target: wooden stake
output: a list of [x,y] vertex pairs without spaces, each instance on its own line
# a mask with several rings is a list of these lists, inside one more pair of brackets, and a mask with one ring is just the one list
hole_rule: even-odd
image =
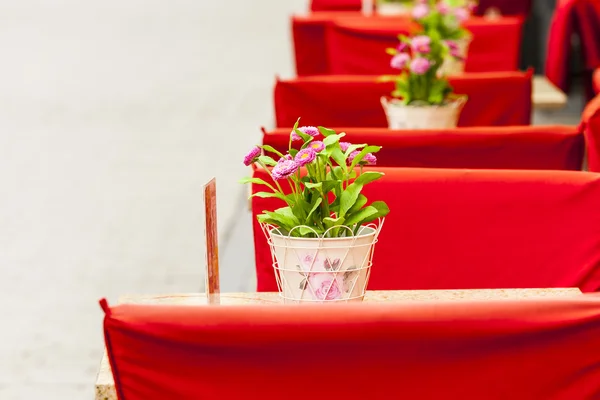
[[205,209],[205,223],[206,245],[206,291],[208,304],[220,304],[220,288],[218,258],[218,244],[217,221],[216,196],[216,181],[214,177],[204,187]]

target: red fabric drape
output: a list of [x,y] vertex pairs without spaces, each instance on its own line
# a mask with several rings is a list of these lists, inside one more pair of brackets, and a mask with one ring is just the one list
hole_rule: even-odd
[[579,129],[584,135],[586,144],[588,168],[591,171],[596,172],[600,172],[600,95],[598,95],[587,104],[582,115],[582,119],[580,124]]
[[[416,28],[409,18],[401,17],[365,17],[351,13],[330,13],[316,13],[309,16],[292,16],[292,22],[297,76],[335,74],[380,74],[394,72],[389,66],[390,56],[385,53],[385,48],[398,45],[397,35],[401,33],[407,34]],[[474,34],[466,65],[466,72],[512,71],[518,69],[523,19],[519,17],[493,19],[471,18],[465,26]]]
[[[584,148],[583,136],[576,127],[562,126],[518,126],[516,127],[489,127],[461,128],[435,131],[423,130],[411,130],[395,131],[384,128],[332,128],[339,132],[343,132],[347,134],[344,140],[354,143],[370,143],[382,146],[381,152],[377,153],[378,165],[386,167],[466,168],[486,169],[536,169],[581,170],[583,160]],[[269,145],[282,152],[287,152],[290,134],[290,128],[281,128],[263,134],[263,144]]]
[[[498,9],[502,15],[514,15],[527,16],[531,11],[532,0],[480,0],[475,14],[482,15],[491,8]],[[362,7],[362,0],[311,0],[310,7],[312,11],[334,11],[338,10],[347,11],[361,11]]]
[[588,96],[591,92],[591,85],[589,81],[592,71],[600,66],[600,43],[598,39],[600,35],[600,3],[596,0],[558,0],[549,30],[547,56],[545,67],[546,76],[558,87],[564,91],[569,91],[569,68],[572,57],[572,38],[573,34],[579,35],[582,51],[585,82]]
[[[311,125],[357,127],[387,127],[387,121],[379,99],[383,96],[388,96],[393,90],[394,82],[379,82],[376,76],[319,76],[317,77],[304,77],[287,80],[278,80],[275,87],[274,100],[277,127],[291,127],[300,116],[304,125]],[[458,125],[462,126],[490,126],[529,125],[531,120],[532,94],[532,70],[525,73],[518,72],[466,74],[449,79],[456,93],[469,95],[469,100],[463,110]]]
[[318,400],[333,399],[355,400],[400,398],[430,400],[437,399],[523,399],[567,400],[600,398],[600,298],[582,295],[563,299],[362,304],[287,306],[233,306],[199,307],[162,305],[121,305],[107,309],[104,321],[104,333],[116,386],[122,400],[208,399]]
[[[364,194],[370,201],[383,200],[389,205],[390,211],[375,249],[369,289],[432,289],[554,287],[579,287],[584,291],[598,291],[600,285],[600,176],[592,173],[566,171],[476,170],[390,168],[375,167],[386,174],[383,178],[365,187]],[[281,200],[253,198],[252,204],[258,291],[277,291],[269,248],[255,216],[265,210],[273,210],[285,205]],[[267,180],[268,174],[259,169],[254,176]],[[253,192],[264,190],[260,185],[253,185]]]
[[598,68],[594,71],[593,76],[593,88],[596,95],[600,94],[600,68]]

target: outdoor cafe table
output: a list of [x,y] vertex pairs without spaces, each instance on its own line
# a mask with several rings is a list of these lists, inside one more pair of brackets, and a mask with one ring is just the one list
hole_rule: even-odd
[[[487,289],[465,290],[416,290],[394,291],[368,291],[364,301],[369,303],[394,301],[399,302],[445,301],[458,300],[489,300],[566,297],[580,295],[581,291],[577,288],[557,288],[553,289]],[[120,299],[119,303],[152,304],[187,305],[207,305],[207,299],[205,294],[179,294],[159,296],[126,296]],[[281,304],[278,293],[233,293],[220,295],[220,305]],[[101,363],[95,386],[95,400],[117,400],[114,382],[105,350]]]

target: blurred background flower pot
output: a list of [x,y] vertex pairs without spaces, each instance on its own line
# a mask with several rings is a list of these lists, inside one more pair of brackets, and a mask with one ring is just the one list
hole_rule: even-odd
[[449,99],[446,103],[439,105],[432,105],[425,103],[413,103],[408,105],[403,104],[401,100],[385,97],[381,97],[381,102],[387,117],[389,128],[398,130],[405,129],[439,129],[452,128],[456,127],[462,110],[467,100],[466,96],[453,99]]

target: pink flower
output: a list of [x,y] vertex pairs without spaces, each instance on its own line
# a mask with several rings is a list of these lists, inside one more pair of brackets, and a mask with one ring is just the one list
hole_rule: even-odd
[[476,11],[478,5],[477,1],[469,1],[467,5],[467,8],[470,13],[472,13]]
[[296,161],[287,159],[284,157],[279,160],[277,164],[272,170],[272,176],[274,180],[278,180],[282,179],[287,178],[298,170],[299,166]]
[[[377,161],[377,158],[371,153],[367,153],[358,164],[361,165],[375,165]],[[347,159],[347,161],[348,165],[352,164],[354,158],[360,154],[360,152],[361,151],[357,150],[351,153],[350,153]]]
[[396,50],[399,52],[403,52],[407,50],[408,46],[405,42],[400,42],[397,47]]
[[426,4],[420,3],[422,4],[417,4],[413,9],[412,14],[413,18],[417,19],[421,19],[426,17],[429,13],[429,8]]
[[256,159],[260,156],[261,152],[260,148],[258,146],[254,146],[246,155],[243,160],[244,164],[244,165],[248,166],[251,164],[256,161]]
[[[299,130],[299,131],[305,134],[313,137],[317,136],[319,133],[319,129],[313,126],[304,126],[297,129]],[[298,136],[294,131],[290,134],[292,135],[292,140],[295,141],[302,140],[300,136]]]
[[450,11],[450,7],[445,3],[443,2],[441,2],[437,4],[437,9],[439,13],[443,15],[447,15]]
[[426,73],[430,68],[431,67],[431,63],[428,59],[420,57],[416,57],[418,58],[413,59],[410,65],[410,68],[412,72],[418,75],[422,75]]
[[406,53],[400,53],[393,56],[393,57],[390,62],[390,66],[393,68],[398,69],[404,69],[408,63],[410,59],[410,55]]
[[420,53],[428,53],[432,50],[430,48],[431,38],[427,36],[423,35],[419,36],[412,37],[411,44],[413,51]]
[[310,254],[307,254],[301,259],[302,269],[309,272],[312,270],[316,270],[316,266],[320,259]]
[[454,9],[454,15],[459,22],[460,23],[461,23],[468,19],[470,15],[469,11],[465,8],[461,7]]
[[316,151],[309,147],[304,149],[303,149],[298,152],[295,157],[295,161],[299,166],[303,166],[313,161],[316,157]]
[[348,142],[340,142],[339,144],[343,152],[346,152],[348,149],[352,144]]
[[316,153],[323,151],[325,148],[324,143],[321,141],[312,141],[308,147],[313,149]]
[[319,300],[338,300],[342,298],[343,288],[343,283],[342,274],[328,273],[310,273],[308,279],[308,288],[312,294],[314,299]]
[[463,57],[461,53],[461,49],[459,47],[458,43],[452,40],[446,40],[445,42],[449,50],[450,55],[455,58],[460,59],[464,58]]

